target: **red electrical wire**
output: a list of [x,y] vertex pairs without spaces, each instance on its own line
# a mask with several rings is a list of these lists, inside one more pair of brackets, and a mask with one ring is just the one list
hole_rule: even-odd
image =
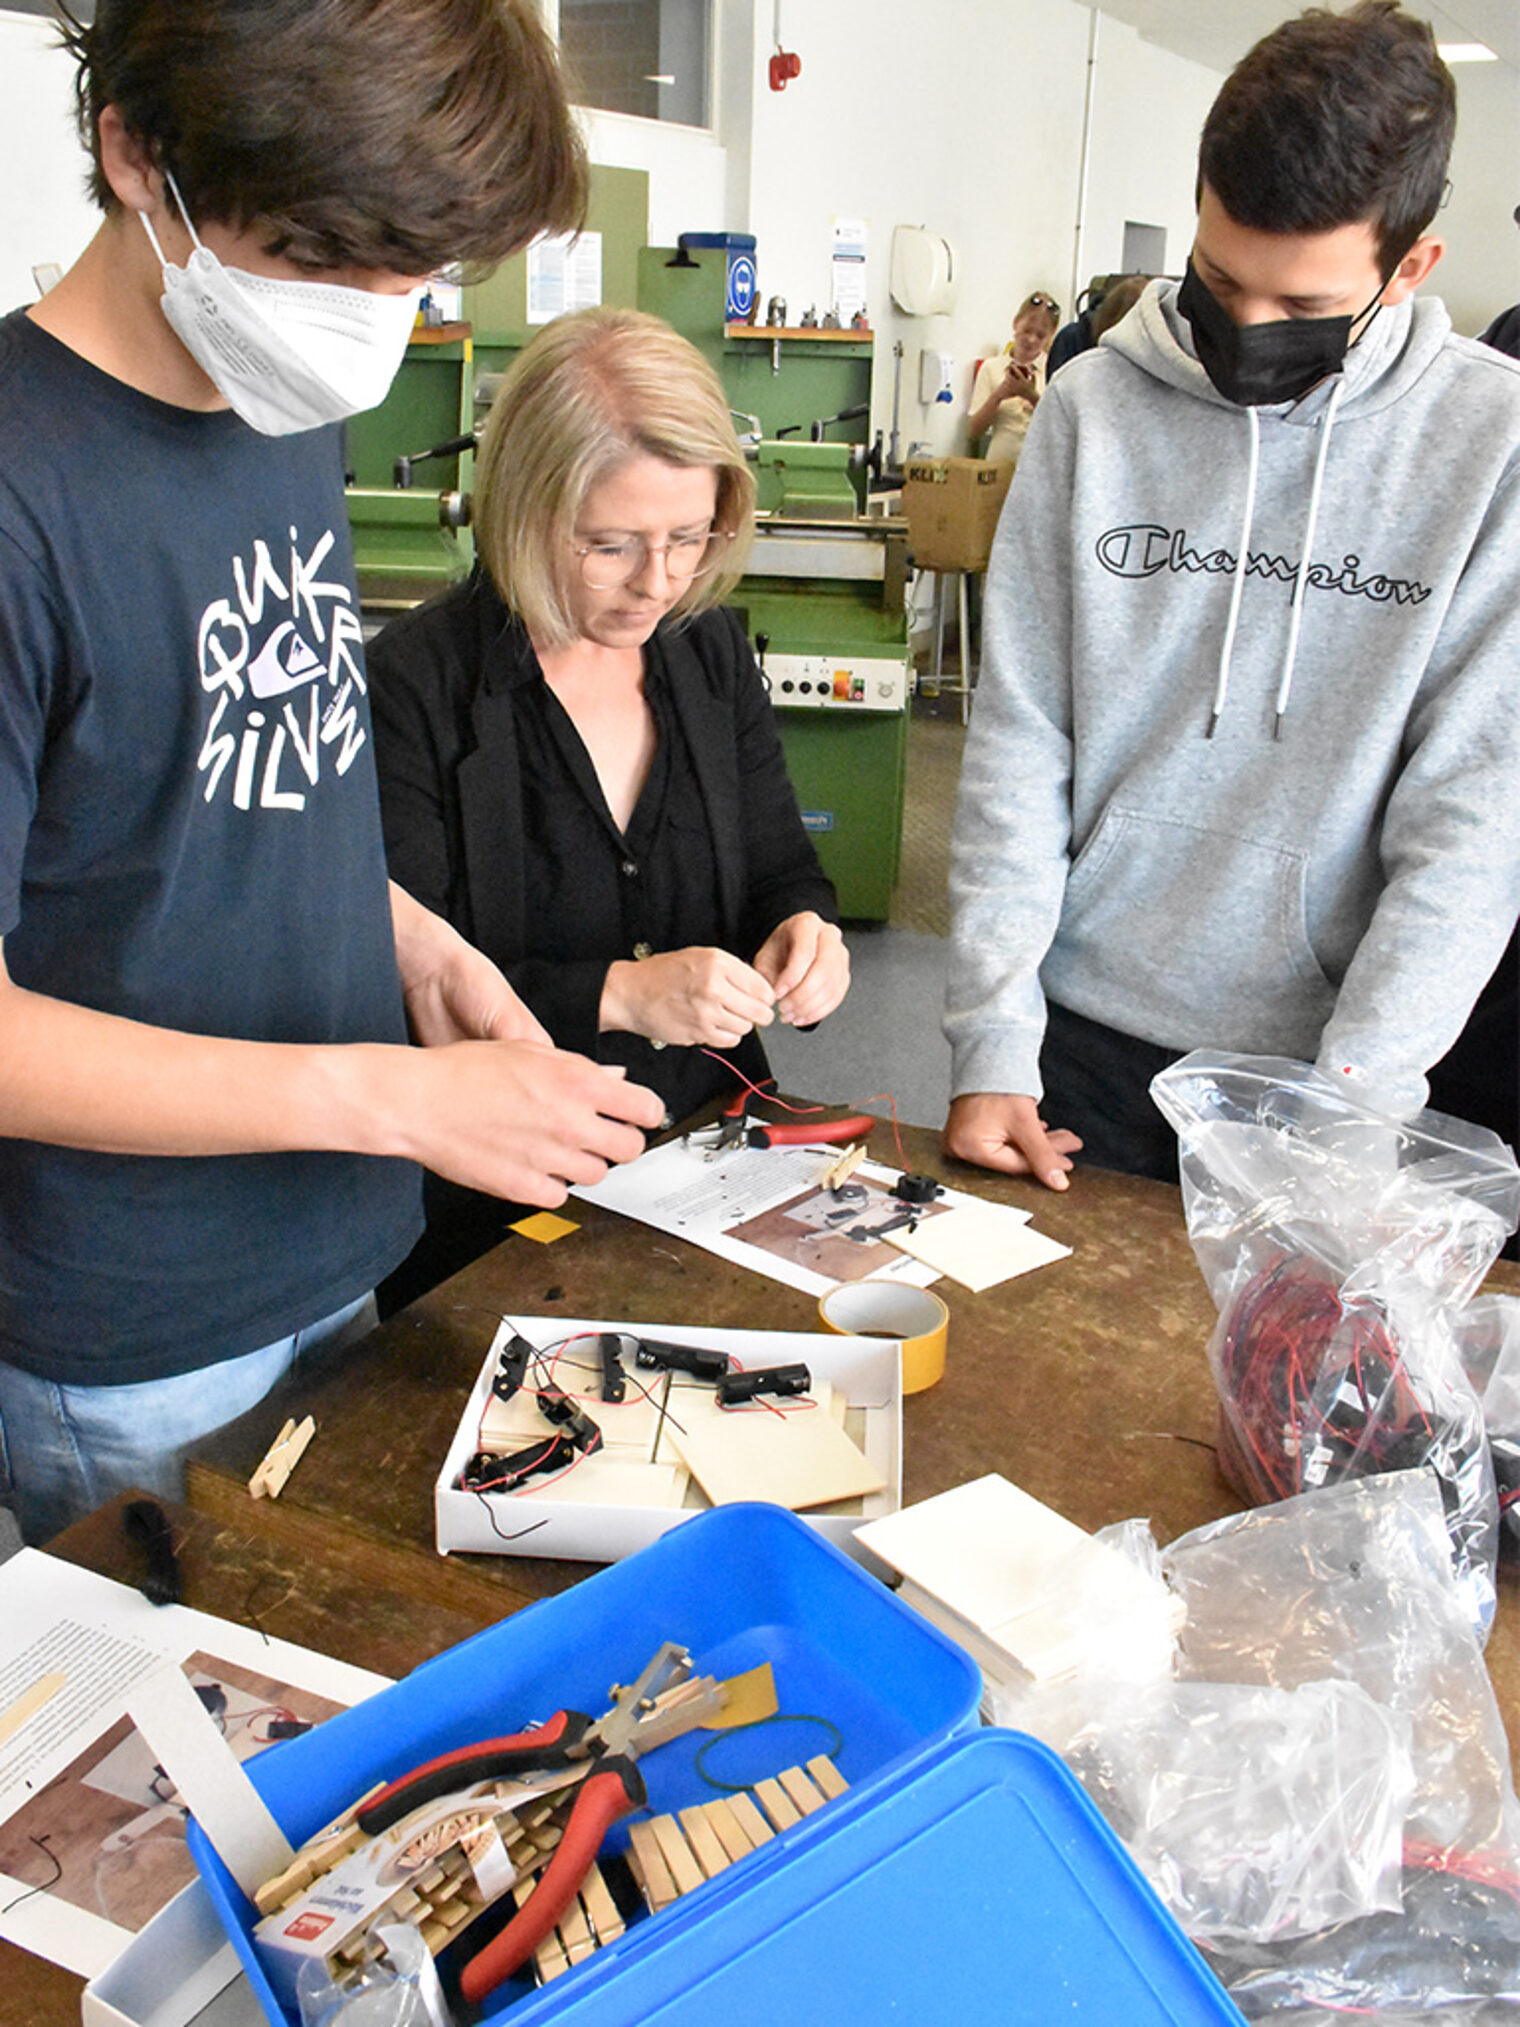
[[1283,1253],[1255,1275],[1242,1291],[1230,1311],[1220,1354],[1220,1388],[1226,1411],[1222,1464],[1233,1469],[1248,1497],[1265,1504],[1342,1476],[1394,1467],[1393,1451],[1414,1433],[1428,1442],[1436,1435],[1428,1411],[1409,1381],[1403,1356],[1383,1305],[1372,1296],[1348,1300],[1324,1268],[1310,1259]]

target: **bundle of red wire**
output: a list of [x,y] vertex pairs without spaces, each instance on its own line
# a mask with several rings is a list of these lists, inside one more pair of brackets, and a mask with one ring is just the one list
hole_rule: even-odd
[[1218,1375],[1222,1402],[1220,1464],[1229,1482],[1252,1503],[1268,1503],[1351,1476],[1410,1467],[1429,1461],[1437,1432],[1428,1407],[1412,1383],[1385,1305],[1369,1293],[1348,1297],[1322,1262],[1283,1252],[1257,1273],[1240,1292],[1221,1331]]

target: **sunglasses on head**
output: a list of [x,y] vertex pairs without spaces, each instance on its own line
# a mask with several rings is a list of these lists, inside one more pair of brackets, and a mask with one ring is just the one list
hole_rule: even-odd
[[1059,306],[1054,299],[1043,293],[1038,292],[1031,295],[1027,300],[1026,307],[1034,307],[1047,310],[1059,318]]

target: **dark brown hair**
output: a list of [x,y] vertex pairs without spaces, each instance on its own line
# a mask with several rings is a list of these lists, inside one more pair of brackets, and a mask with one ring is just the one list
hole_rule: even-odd
[[1208,184],[1232,219],[1252,229],[1278,233],[1315,233],[1366,220],[1375,229],[1380,269],[1386,280],[1428,225],[1442,200],[1455,125],[1455,89],[1428,24],[1402,11],[1393,0],[1362,0],[1342,14],[1315,7],[1281,26],[1255,45],[1226,80],[1205,122],[1199,153],[1199,187]]
[[98,0],[92,26],[65,14],[65,42],[79,62],[76,95],[81,132],[95,159],[91,192],[106,210],[115,202],[99,164],[98,119],[105,105],[115,105],[128,129],[175,177],[192,219],[259,229],[269,251],[317,268],[353,267],[423,276],[456,259],[477,267],[494,264],[544,230],[573,231],[583,218],[586,183],[584,148],[569,109],[551,42],[524,0]]

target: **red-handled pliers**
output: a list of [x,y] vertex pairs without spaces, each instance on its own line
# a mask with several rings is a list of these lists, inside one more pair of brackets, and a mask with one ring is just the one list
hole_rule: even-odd
[[878,1122],[874,1116],[861,1114],[821,1121],[802,1118],[793,1121],[748,1123],[747,1094],[742,1093],[724,1109],[718,1140],[719,1148],[741,1144],[760,1149],[790,1145],[831,1144],[865,1137]]
[[475,1743],[425,1762],[385,1786],[358,1810],[355,1821],[367,1836],[379,1835],[419,1806],[481,1781],[527,1776],[561,1768],[590,1753],[581,1749],[593,1724],[585,1712],[559,1711],[544,1724],[512,1736]]
[[623,1816],[645,1805],[647,1788],[633,1760],[624,1754],[598,1760],[579,1786],[562,1838],[531,1894],[508,1925],[462,1968],[459,1989],[470,2004],[478,2004],[527,1961],[571,1907],[610,1827]]
[[474,1743],[424,1762],[373,1795],[356,1814],[357,1826],[368,1835],[379,1834],[421,1805],[491,1778],[522,1778],[585,1764],[562,1836],[534,1890],[509,1924],[462,1969],[461,1990],[473,2005],[520,1967],[567,1912],[611,1825],[648,1799],[633,1758],[696,1724],[711,1709],[714,1690],[666,1714],[653,1710],[654,1698],[691,1675],[689,1653],[667,1641],[630,1686],[616,1690],[610,1709],[596,1721],[580,1711],[562,1710],[542,1724],[518,1734]]

